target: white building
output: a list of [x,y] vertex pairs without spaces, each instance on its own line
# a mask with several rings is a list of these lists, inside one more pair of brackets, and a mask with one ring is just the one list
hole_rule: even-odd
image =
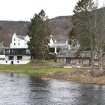
[[30,39],[28,35],[25,36],[21,35],[16,35],[16,33],[14,33],[12,37],[12,41],[10,45],[10,48],[28,48],[28,43],[27,45],[28,41],[30,41]]
[[28,35],[24,36],[20,35],[16,35],[16,33],[14,33],[12,37],[12,41],[9,48],[4,48],[3,52],[0,56],[0,64],[26,64],[30,62],[31,58],[30,52],[28,48],[28,44],[27,44],[30,39]]
[[50,35],[50,40],[48,44],[48,45],[50,49],[50,54],[51,52],[57,54],[60,50],[65,49],[70,49],[70,44],[69,46],[68,40],[62,41],[56,41],[53,37],[53,35]]

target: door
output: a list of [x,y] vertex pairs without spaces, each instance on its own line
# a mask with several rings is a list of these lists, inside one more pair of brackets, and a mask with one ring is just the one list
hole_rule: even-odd
[[11,64],[14,64],[13,60],[12,62],[11,60]]

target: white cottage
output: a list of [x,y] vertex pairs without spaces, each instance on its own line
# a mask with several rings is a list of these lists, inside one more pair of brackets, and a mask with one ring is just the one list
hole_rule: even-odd
[[5,48],[4,50],[4,54],[0,55],[0,64],[25,64],[29,63],[31,59],[31,55],[29,49],[28,48],[28,44],[27,44],[30,39],[28,35],[25,36],[21,35],[16,35],[16,33],[14,33],[12,37],[12,41],[9,48]]
[[48,44],[50,50],[50,54],[53,53],[51,54],[56,54],[61,50],[66,49],[70,49],[70,44],[69,46],[68,40],[63,41],[65,40],[61,41],[56,41],[53,37],[53,35],[50,35],[50,40]]

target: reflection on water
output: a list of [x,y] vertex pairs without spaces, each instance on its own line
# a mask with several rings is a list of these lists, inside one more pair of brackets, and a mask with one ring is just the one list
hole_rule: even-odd
[[52,80],[46,81],[38,79],[24,75],[8,74],[0,74],[0,105],[105,105],[105,86],[91,85],[78,84],[76,83],[64,81]]

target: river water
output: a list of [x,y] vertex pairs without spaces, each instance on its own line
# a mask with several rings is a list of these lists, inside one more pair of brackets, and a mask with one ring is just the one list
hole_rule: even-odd
[[1,74],[0,75],[0,105],[105,105],[105,86],[81,84],[71,82],[56,80],[42,80],[33,78],[26,75],[20,75],[7,73],[3,73]]

